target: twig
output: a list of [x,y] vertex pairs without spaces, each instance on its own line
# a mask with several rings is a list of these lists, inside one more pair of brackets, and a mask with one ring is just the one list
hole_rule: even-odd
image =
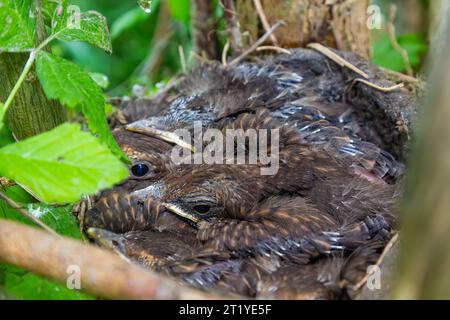
[[362,83],[373,88],[383,92],[391,92],[393,91],[404,87],[404,84],[402,83],[389,87],[382,87],[366,80],[359,78],[352,80],[352,85],[349,87],[352,88],[355,83],[358,82]]
[[400,46],[397,40],[395,26],[394,22],[396,15],[397,11],[397,7],[394,3],[390,5],[389,13],[389,17],[387,25],[387,32],[391,43],[394,49],[401,55],[405,65],[407,73],[409,76],[413,76],[413,72],[407,51]]
[[7,203],[10,207],[18,211],[20,214],[29,219],[44,229],[49,233],[56,236],[60,237],[54,230],[49,227],[44,223],[26,210],[20,205],[6,195],[4,193],[0,192],[0,199],[1,199]]
[[321,53],[330,59],[338,64],[343,67],[346,67],[362,76],[363,78],[367,79],[369,78],[368,74],[363,71],[352,64],[343,58],[338,55],[334,52],[328,48],[318,43],[311,43],[306,46],[310,48],[311,48]]
[[211,299],[226,298],[220,296],[195,290],[179,284],[172,280],[144,269],[137,265],[128,263],[113,253],[67,238],[60,238],[30,227],[20,224],[0,219],[0,261],[21,267],[32,272],[66,284],[69,275],[67,271],[69,266],[76,266],[80,271],[81,290],[102,297],[114,299]]
[[[382,253],[378,259],[375,265],[379,267],[383,263],[384,259],[387,254],[398,240],[398,233],[396,233],[390,240],[384,248]],[[369,275],[370,274],[366,274],[354,287],[353,291],[357,291],[367,282]]]
[[406,74],[389,69],[381,67],[377,67],[385,73],[389,75],[397,78],[402,80],[403,81],[407,82],[416,83],[420,82],[420,79],[413,77],[409,76]]
[[230,30],[231,36],[231,46],[234,52],[241,52],[243,48],[242,34],[241,33],[239,20],[237,17],[236,11],[234,3],[234,0],[222,0],[218,3],[224,10],[224,16],[227,21],[228,26]]
[[222,53],[222,63],[225,67],[227,64],[227,54],[229,49],[230,43],[230,42],[228,39],[224,46]]
[[204,55],[211,60],[219,59],[219,44],[216,32],[212,33],[210,32],[217,30],[217,19],[215,19],[212,2],[209,0],[190,0],[191,8],[191,26],[194,49],[199,55]]
[[185,56],[183,47],[180,45],[179,47],[178,45],[178,50],[183,73],[185,73],[187,72],[187,68]]
[[272,46],[261,46],[256,49],[256,51],[260,52],[258,51],[270,50],[291,55],[292,53],[291,51],[280,47]]
[[[253,2],[257,11],[258,15],[259,16],[264,29],[267,33],[270,29],[270,25],[265,14],[262,6],[260,0],[253,0]],[[270,36],[271,41],[272,41],[275,46],[278,46],[278,41],[274,33],[271,33]]]
[[233,60],[229,63],[230,66],[234,66],[241,62],[243,60],[250,54],[258,48],[261,44],[265,42],[274,31],[279,27],[283,25],[285,25],[285,23],[281,21],[279,21],[273,25],[268,32],[267,32],[260,38],[250,47],[246,50],[239,56]]

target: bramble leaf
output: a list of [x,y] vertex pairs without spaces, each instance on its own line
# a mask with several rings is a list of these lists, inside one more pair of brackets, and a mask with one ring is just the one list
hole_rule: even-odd
[[106,19],[106,18],[98,12],[94,11],[81,12],[78,6],[72,5],[71,6],[68,0],[63,0],[55,11],[52,22],[52,34],[56,35],[57,38],[64,41],[80,41],[89,43],[104,50],[110,54],[112,51],[111,41]]
[[37,59],[37,65],[36,70],[41,83],[48,98],[53,99],[59,99],[61,103],[71,108],[75,108],[83,113],[88,121],[89,127],[92,132],[99,135],[100,140],[104,143],[118,156],[125,160],[127,159],[113,137],[106,120],[105,109],[105,98],[100,88],[90,76],[75,64],[57,56],[44,52],[40,52]]
[[34,274],[17,267],[6,265],[0,265],[0,272],[3,272],[4,289],[7,294],[17,299],[36,300],[89,300],[94,298],[79,291],[69,289],[64,285],[58,284],[57,282],[43,278]]
[[0,147],[10,144],[14,142],[15,142],[14,138],[10,130],[5,123],[0,123]]
[[34,9],[33,0],[0,0],[0,51],[11,52],[23,52],[32,50],[35,46],[35,26],[36,22]]
[[7,146],[0,149],[0,175],[15,181],[37,198],[47,203],[59,203],[74,202],[80,199],[82,195],[94,194],[100,190],[106,189],[119,182],[123,181],[128,175],[128,171],[124,164],[117,159],[111,152],[89,133],[81,131],[80,126],[75,124],[64,124],[50,131]]

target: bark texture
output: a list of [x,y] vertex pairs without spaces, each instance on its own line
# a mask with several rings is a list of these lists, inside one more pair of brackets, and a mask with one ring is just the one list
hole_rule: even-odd
[[450,96],[450,57],[447,52],[450,48],[450,25],[448,19],[450,12],[450,1],[446,1],[442,11],[445,23],[441,30],[439,43],[434,47],[443,49],[436,51],[431,60],[435,66],[432,75],[431,88],[421,113],[421,125],[418,132],[414,149],[410,162],[405,195],[403,202],[403,224],[399,268],[397,276],[398,282],[394,292],[394,297],[402,299],[450,299],[450,243],[449,239],[450,229],[450,217],[449,213],[450,203],[450,146],[448,140],[450,136],[450,110],[449,106]]
[[[62,123],[66,120],[66,112],[64,107],[58,102],[47,99],[33,68],[17,93],[7,113],[7,121],[16,139],[20,140],[52,129]],[[30,54],[24,53],[0,53],[0,100],[5,101],[14,86],[22,71]]]
[[[371,0],[261,0],[263,10],[270,25],[281,19],[287,24],[283,27],[274,32],[280,46],[289,48],[296,47],[304,47],[311,42],[318,42],[324,45],[346,51],[351,51],[369,59],[371,54],[370,45],[370,37],[371,31],[367,26],[368,15],[367,10]],[[264,32],[252,1],[238,0],[236,5],[242,32],[248,32],[253,41]]]

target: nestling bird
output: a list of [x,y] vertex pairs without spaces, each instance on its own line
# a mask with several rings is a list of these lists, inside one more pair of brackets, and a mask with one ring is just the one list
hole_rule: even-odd
[[[395,205],[399,195],[399,181],[403,166],[381,145],[398,154],[396,143],[402,139],[399,132],[390,137],[377,125],[370,125],[380,114],[368,116],[355,105],[346,101],[344,89],[350,76],[334,65],[327,67],[320,55],[299,49],[290,56],[280,56],[263,63],[245,63],[233,68],[214,65],[200,66],[173,88],[162,95],[148,109],[141,104],[129,104],[121,110],[125,127],[116,129],[115,134],[119,143],[132,160],[130,179],[113,189],[102,193],[93,209],[86,215],[86,226],[92,228],[89,233],[103,245],[112,248],[121,254],[146,266],[177,277],[202,288],[217,288],[250,296],[332,298],[341,297],[344,281],[351,283],[362,276],[360,271],[379,254],[379,249],[396,225]],[[273,155],[280,164],[275,175],[261,175],[262,162],[251,164],[175,164],[170,157],[171,146],[193,147],[177,136],[174,129],[188,129],[194,138],[193,121],[201,121],[202,128],[215,128],[225,133],[227,129],[278,129],[280,134],[279,155]],[[249,145],[245,140],[240,147],[249,153]],[[376,251],[368,244],[380,241]]]
[[[147,115],[143,111],[142,103],[127,104],[125,109],[129,115],[127,129],[160,137],[165,133],[170,137],[163,137],[173,142],[174,136],[171,131],[181,128],[191,129],[195,121],[201,121],[203,127],[222,127],[229,121],[233,121],[242,112],[254,112],[262,107],[267,108],[274,117],[286,124],[297,129],[303,138],[319,146],[325,151],[334,155],[343,154],[353,156],[356,164],[373,171],[376,176],[381,178],[396,179],[402,174],[402,167],[391,154],[379,147],[383,139],[394,139],[396,136],[384,137],[377,136],[376,129],[367,125],[366,118],[375,119],[372,110],[366,110],[367,116],[353,104],[346,102],[344,89],[349,77],[333,66],[326,67],[328,62],[320,55],[306,50],[299,50],[288,56],[282,55],[263,63],[245,63],[233,68],[210,64],[202,65],[189,74],[174,90],[170,99],[165,95],[163,106],[158,106],[159,114],[155,116],[155,107],[149,107]],[[397,120],[390,126],[395,128]]]
[[[188,282],[206,285],[205,274],[211,286],[229,285],[230,281],[249,275],[241,268],[250,266],[249,258],[272,256],[282,260],[284,264],[305,264],[321,255],[329,255],[335,250],[352,250],[376,237],[383,239],[388,236],[392,221],[389,203],[394,203],[395,195],[393,186],[385,184],[381,187],[355,176],[341,158],[337,161],[315,150],[294,131],[283,127],[280,143],[282,148],[280,153],[281,167],[277,175],[268,177],[260,175],[260,165],[200,165],[184,166],[167,173],[160,179],[165,187],[161,197],[162,205],[149,198],[143,204],[133,203],[133,196],[116,194],[111,198],[102,198],[89,216],[91,221],[86,224],[93,226],[92,217],[101,212],[101,222],[111,221],[110,225],[96,225],[118,232],[154,228],[161,210],[168,209],[191,224],[176,221],[177,230],[192,230],[188,238],[196,244],[196,251],[172,261],[174,265],[164,264],[164,271],[181,276]],[[244,127],[251,122],[256,129],[280,127],[279,123],[273,119],[264,110],[254,115],[242,114],[230,127]],[[247,285],[242,290],[248,294],[256,294],[254,285]],[[138,251],[148,257],[153,249],[149,246],[147,251]],[[293,176],[290,168],[294,168],[298,171]],[[130,227],[124,227],[131,221],[135,224]],[[373,198],[375,191],[379,196]],[[368,193],[360,193],[365,189]],[[284,169],[286,163],[288,170]]]

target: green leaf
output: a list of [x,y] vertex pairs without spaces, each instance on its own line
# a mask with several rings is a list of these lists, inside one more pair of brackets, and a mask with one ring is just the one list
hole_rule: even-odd
[[64,124],[50,131],[7,146],[0,149],[0,175],[12,179],[29,191],[37,198],[47,203],[59,203],[74,202],[80,199],[82,195],[96,193],[100,190],[106,189],[125,179],[128,174],[127,168],[104,146],[99,143],[97,139],[88,133],[81,131],[80,126],[75,124]]
[[51,27],[51,22],[57,8],[59,4],[59,0],[43,0],[45,1],[41,1],[41,9],[46,26]]
[[14,138],[11,132],[5,123],[0,123],[0,147],[10,144],[14,142],[15,142]]
[[[406,70],[405,63],[400,53],[396,50],[394,48],[388,36],[385,36],[373,44],[373,63],[378,65],[395,71],[402,72]],[[428,47],[424,39],[420,35],[414,34],[405,34],[397,37],[397,41],[402,48],[407,52],[412,67],[416,68],[420,66],[422,56],[426,54]]]
[[[76,219],[72,213],[72,209],[73,205],[59,206],[53,206],[42,203],[36,203],[34,199],[23,189],[17,185],[15,186],[9,187],[1,191],[18,203],[20,203],[25,209],[61,235],[77,239],[81,239],[81,233]],[[1,200],[0,201],[0,218],[21,222],[35,227],[35,223],[22,215]]]
[[26,206],[26,209],[32,214],[54,230],[59,234],[77,239],[81,239],[81,234],[80,230],[78,226],[77,220],[72,213],[72,209],[73,205],[59,206],[53,206],[42,203],[31,203]]
[[84,114],[88,121],[89,127],[92,132],[99,135],[101,141],[107,145],[114,153],[126,161],[127,158],[117,144],[110,130],[106,120],[105,109],[105,98],[100,88],[90,76],[75,64],[64,59],[45,52],[41,52],[38,54],[36,70],[41,83],[48,98],[53,99],[58,99],[66,106],[72,108],[76,108]]
[[17,299],[36,300],[89,300],[94,298],[79,291],[69,289],[64,285],[58,284],[57,282],[40,277],[17,267],[6,265],[2,265],[3,273],[4,289],[7,294],[12,296]]
[[114,106],[110,104],[106,104],[105,107],[105,113],[109,116],[110,116],[115,112],[117,108]]
[[[14,142],[15,141],[13,135],[4,121],[2,123],[0,120],[0,147]],[[4,104],[0,102],[0,119],[2,119],[5,111],[4,108]]]
[[[0,189],[0,191],[7,195],[11,199],[19,203],[30,203],[34,201],[32,197],[23,189],[20,186],[16,185],[7,188],[3,190]],[[0,199],[0,218],[12,220],[24,223],[30,225],[35,225],[35,224],[12,208]]]
[[169,9],[174,20],[188,24],[190,20],[190,1],[188,0],[169,0],[168,3]]
[[79,6],[71,5],[68,0],[63,0],[60,7],[57,8],[54,15],[52,23],[52,34],[56,36],[59,39],[65,41],[80,41],[89,43],[102,49],[111,54],[112,49],[109,31],[105,17],[99,13],[95,11],[80,12]]
[[0,50],[8,52],[20,52],[32,50],[35,46],[35,26],[36,20],[34,11],[33,0],[0,0],[0,23],[1,27],[0,32]]

